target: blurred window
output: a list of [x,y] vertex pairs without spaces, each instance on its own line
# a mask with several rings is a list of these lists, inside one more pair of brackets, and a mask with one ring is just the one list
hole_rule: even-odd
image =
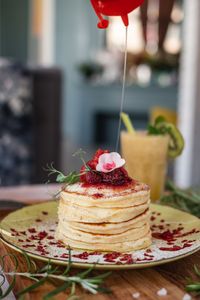
[[[128,36],[129,34],[128,43],[128,50],[130,53],[137,54],[143,52],[144,50],[151,54],[155,54],[159,49],[170,54],[176,54],[180,53],[181,47],[181,26],[183,18],[183,12],[182,1],[178,0],[170,0],[166,1],[160,0],[146,0],[141,8],[134,11],[129,15],[129,27]],[[110,17],[110,25],[107,31],[107,46],[109,50],[117,49],[121,51],[124,47],[124,41],[125,37],[124,32],[125,30],[120,17]]]

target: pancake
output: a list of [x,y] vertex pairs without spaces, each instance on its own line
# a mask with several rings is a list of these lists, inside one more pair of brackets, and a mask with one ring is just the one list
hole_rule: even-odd
[[95,207],[106,208],[114,207],[118,208],[129,207],[144,204],[149,201],[149,187],[145,184],[137,182],[139,181],[136,181],[125,188],[117,187],[109,188],[105,186],[92,186],[92,187],[79,183],[67,186],[67,188],[61,194],[61,198],[64,203],[71,205],[78,205],[86,207],[90,207],[95,205]]
[[67,223],[71,228],[79,230],[82,230],[86,232],[90,232],[97,233],[102,234],[100,233],[109,234],[114,234],[121,233],[129,229],[137,228],[141,227],[149,220],[150,214],[149,210],[147,210],[147,211],[136,217],[130,220],[124,222],[114,223],[85,223],[71,221],[70,223],[66,217],[62,219],[60,219],[60,222],[64,224]]
[[64,236],[59,233],[58,232],[57,237],[61,240],[67,245],[74,249],[82,249],[96,251],[104,251],[109,252],[107,251],[127,252],[134,251],[146,248],[150,246],[151,244],[151,234],[150,232],[145,236],[144,236],[137,240],[133,241],[122,242],[106,244],[104,242],[103,244],[95,242],[91,243],[86,243],[82,241],[74,240]]
[[105,234],[103,231],[102,234],[91,233],[80,230],[73,229],[66,223],[63,225],[61,222],[59,225],[59,231],[62,235],[67,237],[68,238],[81,241],[87,243],[99,243],[103,244],[114,243],[130,241],[134,241],[144,236],[150,231],[149,224],[145,223],[142,227],[130,229],[121,233],[115,234]]
[[58,215],[59,221],[56,233],[57,239],[61,240],[72,248],[79,249],[110,251],[117,251],[124,252],[141,249],[147,247],[151,244],[151,235],[149,221],[150,190],[148,186],[137,181],[131,181],[130,184],[118,187],[107,185],[86,185],[80,182],[73,184],[67,186],[60,196]]
[[106,222],[113,223],[122,222],[130,220],[145,212],[148,209],[149,205],[149,201],[145,204],[130,207],[122,208],[115,208],[117,207],[111,208],[100,208],[95,206],[91,207],[86,207],[75,205],[66,205],[61,199],[58,212],[59,218],[59,219],[65,217],[70,221],[73,221],[87,223],[108,223]]

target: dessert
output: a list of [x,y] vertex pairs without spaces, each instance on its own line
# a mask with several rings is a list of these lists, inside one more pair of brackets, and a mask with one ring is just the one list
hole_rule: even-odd
[[57,239],[61,240],[72,248],[79,249],[125,252],[145,248],[151,244],[151,236],[149,218],[150,188],[146,185],[130,178],[123,166],[125,162],[118,153],[98,150],[93,159],[82,166],[80,173],[80,179],[75,183],[66,185],[60,195],[58,214],[59,221],[56,233]]

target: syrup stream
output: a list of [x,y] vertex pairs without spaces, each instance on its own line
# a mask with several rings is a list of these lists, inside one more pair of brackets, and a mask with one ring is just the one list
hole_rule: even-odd
[[126,80],[127,62],[127,49],[128,31],[128,27],[126,27],[125,42],[124,59],[124,64],[123,77],[122,90],[120,106],[119,122],[118,127],[117,136],[116,145],[116,149],[115,147],[116,152],[118,152],[120,136],[121,124],[122,123],[121,118],[121,114],[123,111],[125,99],[125,90]]

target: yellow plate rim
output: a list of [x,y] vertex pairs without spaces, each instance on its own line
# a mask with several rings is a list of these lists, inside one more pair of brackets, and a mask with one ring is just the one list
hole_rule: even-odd
[[[72,267],[79,268],[87,268],[94,267],[94,269],[109,270],[114,270],[141,269],[153,267],[163,265],[172,262],[177,261],[181,259],[189,256],[199,251],[200,251],[200,245],[199,247],[187,253],[179,255],[175,257],[167,259],[162,259],[155,262],[150,262],[133,264],[113,265],[89,263],[84,263],[72,262]],[[48,262],[49,258],[44,257],[36,254],[31,253],[28,251],[22,251],[21,249],[16,246],[14,246],[8,242],[4,240],[5,239],[1,236],[0,235],[0,240],[6,245],[17,252],[23,254],[23,252],[24,252],[29,255],[29,257],[36,259],[43,262]],[[56,265],[63,266],[67,266],[69,262],[55,259],[50,259],[51,262],[52,263]]]
[[[83,262],[85,263],[76,262],[72,262],[72,266],[76,268],[87,268],[94,267],[94,269],[109,270],[118,270],[137,269],[141,269],[153,267],[161,265],[180,260],[181,259],[189,256],[199,251],[200,251],[200,244],[197,248],[186,253],[178,255],[172,258],[164,258],[154,262],[149,262],[133,264],[126,264],[120,265],[114,264],[110,265],[106,264],[98,264]],[[12,249],[19,253],[23,254],[23,252],[27,253],[30,257],[38,260],[44,262],[48,262],[49,260],[50,259],[52,263],[61,266],[67,266],[68,262],[67,261],[63,261],[59,259],[51,258],[44,257],[36,254],[34,254],[26,250],[26,251],[23,250],[15,245],[13,245],[9,242],[5,240],[1,233],[0,234],[0,240],[11,249]],[[163,205],[155,204],[151,204],[152,207],[160,207]],[[192,215],[185,212],[182,213],[192,216],[198,220],[198,218]],[[51,201],[44,202],[39,204],[31,205],[32,206],[38,205],[50,202]],[[170,207],[172,209],[181,212],[181,211],[174,208]],[[4,219],[0,221],[0,225],[1,223]],[[5,217],[6,218],[9,214]]]

